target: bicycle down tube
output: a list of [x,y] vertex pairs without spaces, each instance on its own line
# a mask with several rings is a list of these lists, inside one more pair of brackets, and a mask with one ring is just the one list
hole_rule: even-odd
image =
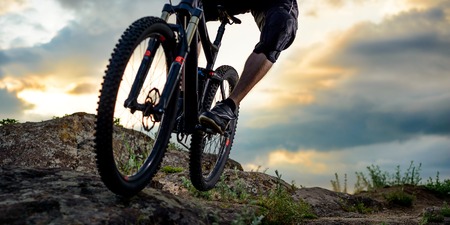
[[[202,10],[195,8],[185,2],[194,2],[192,1],[183,1],[177,6],[165,6],[164,11],[170,12],[174,10],[177,11],[177,15],[183,18],[177,18],[177,21],[181,19],[181,23],[175,28],[180,36],[179,39],[180,42],[178,46],[177,53],[175,60],[172,64],[169,71],[168,79],[163,89],[160,100],[159,104],[155,106],[154,113],[163,113],[167,107],[170,98],[171,98],[174,91],[178,86],[176,85],[180,79],[183,72],[183,67],[189,52],[189,47],[191,44],[193,39],[196,39],[196,31],[199,21],[199,16],[201,18]],[[186,18],[191,16],[185,32],[184,27],[186,22]]]
[[198,37],[200,39],[207,62],[206,71],[213,71],[213,69],[220,45],[225,29],[226,22],[222,21],[215,40],[212,44],[207,31],[206,22],[203,12],[200,8],[194,7],[196,4],[196,0],[182,0],[180,4],[175,6],[168,4],[164,6],[161,18],[167,21],[171,14],[177,13],[177,24],[173,29],[180,34],[180,43],[177,56],[170,69],[168,81],[162,92],[160,104],[156,106],[154,112],[159,113],[163,112],[174,90],[177,86],[176,84],[182,76],[183,82],[182,82],[184,93],[184,103],[185,133],[192,133],[195,129],[197,124],[198,114],[199,100],[198,96],[204,93],[199,93],[198,80]]

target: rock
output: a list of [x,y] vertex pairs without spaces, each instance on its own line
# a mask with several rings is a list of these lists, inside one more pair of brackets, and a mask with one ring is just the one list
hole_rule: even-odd
[[[156,174],[149,186],[136,196],[130,199],[125,199],[115,195],[104,186],[97,173],[93,143],[95,115],[83,113],[75,114],[42,122],[15,124],[0,126],[0,224],[249,224],[261,219],[262,207],[254,204],[278,188],[288,190],[295,202],[306,202],[319,218],[300,222],[305,224],[419,224],[424,215],[432,215],[437,209],[430,207],[450,200],[437,198],[430,193],[416,187],[407,187],[408,193],[414,193],[417,199],[412,208],[387,209],[382,197],[392,189],[386,188],[379,192],[354,195],[333,192],[322,188],[297,188],[278,178],[263,173],[243,171],[239,163],[230,159],[216,190],[204,193],[195,192],[189,184],[189,155],[187,151],[171,148],[167,151],[162,163],[162,168],[169,166],[182,168],[181,172],[171,173],[160,171]],[[235,196],[247,196],[248,199],[240,200]],[[209,198],[198,197],[210,194]],[[448,218],[443,218],[446,223]]]
[[95,115],[83,113],[75,113],[73,115],[46,121],[38,122],[29,122],[18,124],[13,124],[0,127],[0,166],[16,166],[27,167],[50,168],[65,168],[83,172],[96,173],[95,158],[92,145],[94,130]]
[[[170,148],[163,160],[162,166],[183,167],[182,173],[168,174],[160,171],[154,178],[149,188],[146,188],[137,196],[127,200],[115,195],[107,189],[100,180],[96,168],[93,144],[95,120],[95,115],[83,113],[76,114],[41,122],[30,122],[0,126],[0,224],[50,224],[209,224],[230,224],[245,212],[252,214],[258,207],[242,205],[232,203],[220,204],[209,202],[191,197],[189,192],[182,184],[183,179],[189,179],[188,171],[189,155],[187,151]],[[242,166],[234,160],[229,160],[226,165],[227,170],[242,171]]]
[[[210,224],[217,222],[224,224],[229,224],[240,215],[235,211],[227,215],[219,213],[221,208],[215,205],[210,205],[195,200],[183,198],[155,189],[147,188],[131,199],[124,199],[115,195],[105,188],[97,175],[72,170],[56,168],[41,169],[35,168],[23,168],[1,167],[0,172],[0,224],[138,224]],[[239,210],[244,210],[242,205]]]
[[357,206],[358,204],[362,204],[361,207],[365,207],[371,210],[378,210],[382,208],[382,204],[375,200],[365,197],[354,196],[348,194],[335,192],[321,188],[316,187],[314,188],[306,188],[298,189],[293,196],[298,199],[301,199],[310,204],[317,215],[323,217],[329,217],[342,216],[351,217],[358,213],[357,212],[356,209],[351,209],[352,206]]

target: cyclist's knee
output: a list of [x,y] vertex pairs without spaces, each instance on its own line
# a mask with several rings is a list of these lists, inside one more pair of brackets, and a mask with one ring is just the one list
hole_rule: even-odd
[[273,63],[275,63],[277,60],[281,52],[282,51],[272,50],[267,50],[263,47],[259,45],[262,43],[258,43],[258,44],[255,48],[253,52],[259,54],[264,54],[269,61]]
[[[255,46],[254,53],[264,53],[269,61],[274,63],[277,59],[282,51],[288,48],[293,42],[295,38],[298,25],[297,24],[297,8],[295,7],[293,12],[289,8],[283,7],[275,7],[265,12],[264,22],[257,24],[260,26],[261,34],[259,43]],[[256,21],[259,12],[254,12],[255,19]]]

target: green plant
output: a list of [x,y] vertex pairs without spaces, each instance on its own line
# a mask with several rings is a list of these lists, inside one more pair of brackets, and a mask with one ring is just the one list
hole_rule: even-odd
[[161,168],[161,172],[163,172],[167,174],[178,173],[182,172],[184,169],[181,167],[168,166],[164,166]]
[[244,209],[244,212],[238,216],[233,220],[231,224],[234,225],[249,225],[247,224],[254,225],[259,225],[261,224],[264,217],[265,216],[259,215],[259,216],[255,214],[255,211],[247,209]]
[[433,210],[435,209],[425,211],[425,212],[422,219],[421,224],[426,224],[429,222],[443,222],[445,219],[445,217],[450,217],[450,209],[447,203],[445,201],[443,205],[439,210]]
[[[238,225],[243,224],[250,224],[254,225],[263,224],[296,224],[303,219],[316,218],[318,217],[314,214],[313,214],[310,206],[302,200],[295,200],[291,195],[289,191],[291,189],[283,187],[281,180],[281,175],[276,171],[277,178],[276,187],[268,195],[253,197],[248,192],[246,188],[245,183],[242,179],[238,178],[234,179],[232,185],[227,184],[225,175],[222,175],[221,180],[217,183],[216,188],[205,192],[200,192],[194,187],[189,179],[182,177],[182,186],[185,187],[192,196],[208,200],[221,200],[221,202],[247,202],[248,204],[261,206],[263,209],[257,212],[253,210],[246,210],[231,223]],[[234,176],[238,177],[237,169]],[[295,183],[292,183],[291,188],[295,187]]]
[[436,177],[437,178],[433,181],[434,180],[430,177],[425,185],[426,188],[439,194],[440,195],[444,196],[446,195],[450,195],[450,181],[449,179],[445,179],[445,180],[441,182],[439,176],[439,172],[437,172]]
[[421,182],[420,172],[421,170],[421,162],[417,167],[414,165],[414,161],[411,161],[410,165],[403,176],[399,165],[397,166],[394,174],[389,174],[388,172],[382,171],[378,165],[372,165],[367,167],[368,173],[367,177],[363,172],[356,172],[357,181],[354,188],[355,194],[365,190],[370,191],[388,186],[394,186],[411,185],[418,186]]
[[[240,178],[236,179],[233,186],[228,185],[225,181],[225,176],[226,175],[222,174],[221,179],[213,190],[214,191],[218,193],[217,197],[223,200],[234,202],[240,202],[247,201],[250,197],[250,195],[247,190],[245,184],[244,180]],[[235,176],[238,177],[236,168],[235,171]]]
[[[117,157],[116,163],[121,173],[128,174],[135,174],[139,169],[148,157],[148,153],[149,152],[144,149],[139,149],[139,151],[135,151],[138,149],[134,149],[132,141],[124,141],[123,143],[123,147],[122,151],[117,151],[118,154],[114,156]],[[122,134],[123,139],[124,138],[124,134]]]
[[222,200],[229,201],[235,199],[237,199],[237,193],[234,191],[232,189],[229,185],[226,184],[225,180],[225,176],[223,173],[219,181],[216,186],[213,190],[217,192],[219,194],[216,196]]
[[208,191],[202,192],[197,190],[192,184],[190,180],[185,177],[181,177],[182,181],[183,188],[184,186],[192,196],[205,199],[207,200],[211,200],[212,198],[212,191]]
[[184,151],[184,149],[188,149],[189,148],[184,145],[185,144],[181,144],[178,142],[173,142],[171,140],[168,144],[167,149],[169,151],[173,150],[176,151]]
[[316,218],[316,215],[311,212],[311,208],[308,204],[301,200],[296,201],[292,197],[288,191],[282,187],[281,182],[281,176],[276,170],[277,180],[277,184],[275,190],[271,191],[267,197],[263,197],[260,199],[258,204],[266,209],[264,213],[263,212],[264,217],[262,221],[263,224],[296,224],[303,219],[308,218]]
[[445,217],[450,217],[450,208],[448,204],[446,203],[448,202],[444,202],[443,206],[441,210],[441,214]]
[[362,172],[355,172],[357,178],[357,182],[355,184],[354,189],[354,193],[359,193],[365,190],[369,190],[373,189],[370,187],[372,187],[369,180],[368,180]]
[[411,207],[415,198],[414,196],[404,192],[403,190],[399,190],[387,194],[384,196],[388,203],[392,205],[396,205],[406,207]]
[[363,214],[368,214],[373,212],[373,209],[369,207],[366,206],[363,202],[359,202],[359,203],[354,204],[345,208],[344,209],[349,212],[357,212]]
[[388,174],[387,172],[382,172],[379,166],[372,165],[367,167],[366,167],[369,173],[369,178],[367,178],[365,174],[361,172],[356,172],[357,180],[354,190],[355,194],[365,190],[370,191],[387,186]]
[[[414,161],[411,161],[409,168],[408,168],[403,177],[401,180],[402,180],[402,185],[406,185],[407,184],[416,186],[420,184],[421,180],[420,173],[422,164],[420,162],[418,167],[415,167],[414,165]],[[399,166],[398,167],[399,169]]]
[[[253,169],[252,168],[251,172],[260,172],[261,166],[262,165],[258,165],[256,169],[255,170]],[[266,174],[266,173],[269,168],[265,168],[262,172],[262,173]]]
[[427,223],[431,222],[437,223],[444,222],[444,216],[439,212],[434,212],[426,211],[423,215],[421,224],[429,224]]
[[12,119],[8,118],[6,119],[2,119],[0,122],[0,126],[10,125],[11,124],[15,124],[19,123],[19,121],[15,119]]
[[122,126],[120,123],[120,118],[118,118],[114,117],[113,124],[116,126]]
[[444,217],[442,215],[436,214],[424,213],[422,220],[420,224],[428,224],[430,222],[435,222],[439,223],[444,221]]
[[369,176],[371,180],[372,187],[373,189],[382,188],[388,185],[388,178],[389,176],[387,172],[382,172],[379,166],[377,165],[372,165],[368,167],[367,168],[369,172]]
[[330,180],[330,183],[331,181],[333,191],[338,192],[347,193],[347,174],[344,174],[344,186],[341,190],[341,187],[339,177],[337,173],[335,173],[335,180]]
[[62,116],[52,116],[52,119],[60,119],[71,115],[69,114],[65,114]]

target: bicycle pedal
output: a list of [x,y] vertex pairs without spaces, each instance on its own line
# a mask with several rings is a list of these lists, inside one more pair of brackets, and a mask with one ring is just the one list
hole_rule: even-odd
[[200,124],[196,125],[196,130],[199,130],[208,134],[217,134],[217,132],[212,129],[205,127]]

